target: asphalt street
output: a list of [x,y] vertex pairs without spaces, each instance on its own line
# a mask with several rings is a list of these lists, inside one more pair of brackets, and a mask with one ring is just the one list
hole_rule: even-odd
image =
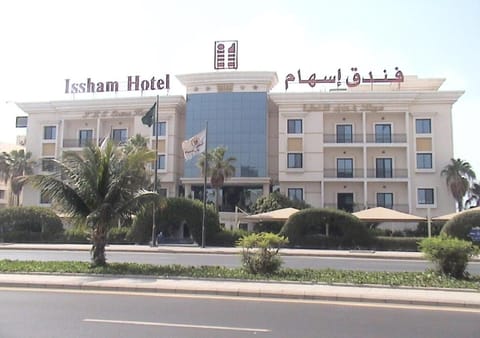
[[223,337],[313,337],[356,337],[423,338],[478,337],[478,321],[480,309],[458,309],[422,306],[298,300],[288,299],[267,299],[236,297],[222,297],[140,293],[42,289],[13,289],[0,289],[0,336],[12,338],[34,337],[38,338],[73,337],[183,337],[208,338]]

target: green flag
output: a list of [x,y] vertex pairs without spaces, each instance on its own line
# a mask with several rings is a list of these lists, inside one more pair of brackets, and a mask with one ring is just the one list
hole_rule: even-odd
[[154,116],[156,109],[156,103],[153,104],[153,105],[148,111],[141,119],[143,124],[145,125],[152,126],[154,120]]

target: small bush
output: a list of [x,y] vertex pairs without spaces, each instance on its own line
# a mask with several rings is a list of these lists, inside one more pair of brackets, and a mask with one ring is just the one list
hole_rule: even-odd
[[470,240],[469,233],[474,226],[480,226],[480,211],[467,211],[469,212],[464,212],[454,217],[446,223],[443,227],[441,232],[449,236],[457,238],[464,240]]
[[469,260],[474,256],[479,253],[479,249],[470,242],[455,238],[450,237],[446,235],[442,235],[437,237],[427,238],[420,242],[420,248],[427,258],[437,265],[438,270],[442,273],[457,278],[463,277]]
[[214,234],[210,241],[209,240],[209,245],[216,246],[230,247],[234,247],[240,238],[247,235],[248,233],[246,230],[238,229],[234,230],[222,230]]
[[243,237],[238,241],[237,245],[242,247],[242,263],[243,267],[248,273],[257,274],[272,274],[278,271],[282,263],[278,253],[281,246],[285,245],[289,241],[284,237],[269,233],[254,233]]

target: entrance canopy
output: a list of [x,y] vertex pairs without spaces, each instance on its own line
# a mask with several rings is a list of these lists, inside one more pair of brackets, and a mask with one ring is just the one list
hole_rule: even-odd
[[278,221],[286,221],[290,216],[299,211],[298,209],[292,208],[283,208],[285,209],[280,209],[264,213],[257,214],[248,216],[243,218],[252,222]]
[[366,209],[352,214],[363,221],[374,222],[417,222],[427,220],[423,217],[421,217],[382,207],[374,207],[376,208]]
[[480,207],[476,207],[464,210],[463,210],[459,212],[452,213],[441,216],[435,217],[432,218],[433,221],[447,221],[460,214],[466,213],[474,211],[480,211]]

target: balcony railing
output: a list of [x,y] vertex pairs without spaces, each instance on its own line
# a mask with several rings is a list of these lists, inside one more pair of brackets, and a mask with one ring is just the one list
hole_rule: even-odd
[[66,148],[81,148],[85,147],[90,144],[95,142],[95,140],[93,139],[64,139],[63,142],[63,147]]
[[[95,143],[95,139],[64,139],[63,142],[63,147],[66,148],[82,148],[87,146],[92,143]],[[124,145],[127,140],[127,139],[118,140],[112,139],[112,140],[116,145],[120,145],[120,146]],[[99,139],[98,143],[99,147],[103,142],[105,138],[100,138],[102,139]]]
[[361,134],[344,135],[342,134],[324,134],[324,143],[348,144],[357,143],[363,143],[363,135]]
[[401,134],[367,134],[366,137],[366,142],[369,143],[379,143],[383,144],[388,143],[406,143],[407,138],[405,133]]
[[325,169],[324,170],[324,177],[329,178],[363,178],[364,176],[363,169],[360,168],[356,169],[341,169],[331,168],[327,168]]
[[376,169],[368,168],[367,171],[367,177],[370,178],[383,178],[381,179],[388,178],[407,178],[408,176],[408,169]]
[[[364,143],[363,134],[344,135],[340,134],[324,134],[324,144],[349,144]],[[366,134],[366,143],[378,143],[382,144],[389,143],[407,143],[407,138],[405,133],[400,134]]]

